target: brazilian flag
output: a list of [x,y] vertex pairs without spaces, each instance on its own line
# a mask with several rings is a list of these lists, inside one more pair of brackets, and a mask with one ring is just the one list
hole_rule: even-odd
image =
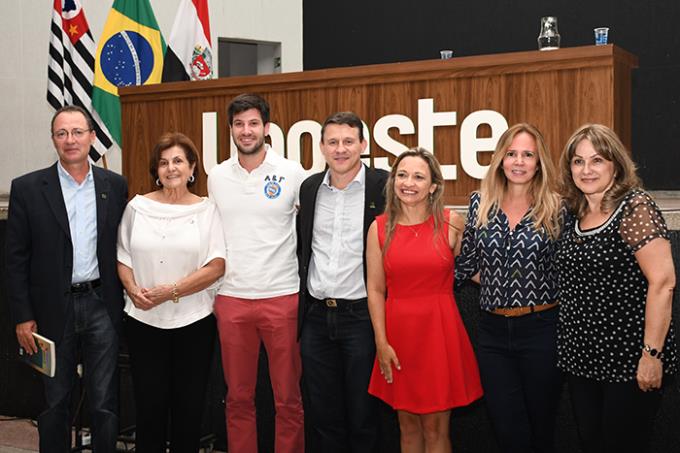
[[105,123],[115,141],[121,146],[121,110],[117,87],[160,83],[166,46],[150,4],[148,0],[115,0],[104,27],[98,46],[95,58],[94,82],[92,99],[94,108]]

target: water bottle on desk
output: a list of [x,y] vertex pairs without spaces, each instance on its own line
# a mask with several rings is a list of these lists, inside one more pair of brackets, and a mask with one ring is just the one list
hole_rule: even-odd
[[554,16],[546,16],[541,18],[541,28],[540,33],[537,39],[538,43],[538,49],[542,51],[547,50],[555,50],[560,48],[560,36],[557,25],[557,18]]

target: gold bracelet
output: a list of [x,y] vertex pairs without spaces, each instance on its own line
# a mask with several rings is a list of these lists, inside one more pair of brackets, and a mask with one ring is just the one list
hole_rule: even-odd
[[178,289],[177,284],[176,282],[173,282],[173,288],[171,293],[173,298],[172,301],[174,303],[179,303],[179,293]]
[[649,344],[644,344],[642,348],[644,352],[648,353],[650,357],[660,360],[663,359],[663,351],[661,350],[657,350],[656,348],[652,348]]

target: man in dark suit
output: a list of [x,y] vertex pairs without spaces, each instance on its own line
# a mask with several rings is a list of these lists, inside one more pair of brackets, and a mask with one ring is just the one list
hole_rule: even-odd
[[311,425],[314,434],[310,451],[359,453],[377,451],[378,421],[377,402],[367,391],[375,355],[374,337],[367,305],[365,248],[367,232],[376,215],[382,213],[385,204],[384,189],[388,174],[385,170],[371,169],[361,163],[360,156],[367,146],[363,133],[363,124],[355,113],[341,112],[330,116],[322,126],[320,147],[328,166],[328,170],[311,176],[304,181],[300,190],[300,209],[298,215],[298,254],[301,285],[298,324],[302,356],[306,422]]
[[41,452],[66,452],[70,450],[70,400],[78,362],[83,363],[85,387],[87,391],[95,452],[114,452],[118,430],[117,366],[119,326],[123,309],[122,287],[116,273],[116,249],[118,225],[127,200],[127,184],[124,177],[90,164],[88,154],[95,137],[91,118],[82,108],[67,106],[57,111],[52,120],[52,139],[60,160],[53,165],[12,180],[6,236],[7,252],[8,301],[19,344],[30,354],[37,351],[31,332],[36,332],[56,342],[56,373],[53,378],[43,377],[47,407],[38,418]]

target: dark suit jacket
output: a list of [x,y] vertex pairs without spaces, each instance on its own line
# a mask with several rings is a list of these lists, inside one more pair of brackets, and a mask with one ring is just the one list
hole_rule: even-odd
[[[55,163],[50,167],[27,174],[12,181],[6,235],[6,267],[9,308],[15,324],[36,320],[38,332],[57,342],[61,341],[68,306],[73,264],[73,248],[67,214]],[[114,324],[119,327],[123,309],[122,286],[117,275],[117,230],[127,199],[127,183],[124,177],[110,171],[93,166],[97,213],[97,257],[104,302]]]
[[[309,176],[302,184],[300,190],[300,207],[297,218],[297,226],[298,242],[297,246],[300,280],[298,320],[298,338],[301,332],[304,320],[309,307],[307,288],[308,270],[311,257],[311,249],[316,201],[318,191],[323,181],[326,171]],[[385,203],[384,189],[389,173],[384,170],[366,167],[364,219],[364,281],[366,281],[366,239],[369,228],[375,217],[384,211]]]

